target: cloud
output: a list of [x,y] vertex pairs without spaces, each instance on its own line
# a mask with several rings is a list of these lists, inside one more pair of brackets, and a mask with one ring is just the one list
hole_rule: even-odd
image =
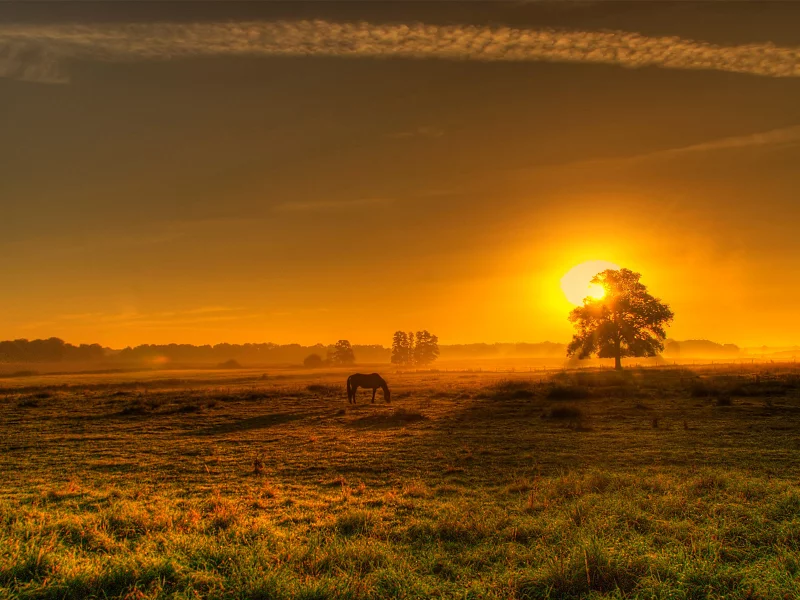
[[515,169],[522,172],[530,170],[548,170],[555,167],[562,168],[572,168],[580,166],[595,166],[602,167],[623,166],[635,163],[652,160],[678,158],[698,153],[787,145],[800,143],[800,126],[791,126],[747,135],[726,137],[691,145],[664,149],[637,154],[607,158],[590,158],[570,161],[554,164],[550,163]]
[[61,24],[40,25],[0,24],[0,75],[47,82],[64,81],[63,76],[56,75],[59,61],[72,59],[107,61],[167,60],[211,56],[314,56],[434,59],[492,61],[545,61],[602,63],[634,68],[648,66],[679,69],[709,69],[773,77],[800,77],[800,48],[761,43],[726,46],[675,37],[652,37],[633,32],[615,31],[564,31],[546,28],[520,28],[493,26],[406,24],[339,23],[321,20],[301,21],[198,23]]
[[679,158],[691,154],[750,148],[758,148],[768,146],[777,146],[796,143],[800,142],[800,126],[791,126],[747,135],[727,137],[691,145],[654,151],[630,156],[608,159],[594,159],[587,161],[577,161],[581,163],[598,163],[607,164],[626,163],[659,159]]
[[152,326],[197,324],[234,321],[260,317],[261,313],[252,313],[241,307],[205,306],[192,309],[146,313],[142,313],[136,310],[132,310],[116,313],[99,312],[87,313],[63,314],[56,317],[58,321],[83,322],[115,326],[120,325]]
[[444,132],[441,128],[421,126],[411,130],[397,132],[389,134],[388,137],[395,139],[424,138],[438,138],[444,136]]
[[343,210],[385,205],[389,204],[392,200],[383,198],[366,198],[362,199],[351,200],[309,201],[294,201],[276,205],[273,209],[279,212],[297,212],[320,211]]
[[789,144],[800,142],[800,126],[791,126],[748,135],[728,137],[683,147],[665,150],[643,156],[659,156],[676,155],[695,152],[702,152],[765,146]]
[[16,41],[4,42],[0,33],[0,76],[25,81],[41,83],[65,83],[70,81],[64,72],[58,55],[43,44]]

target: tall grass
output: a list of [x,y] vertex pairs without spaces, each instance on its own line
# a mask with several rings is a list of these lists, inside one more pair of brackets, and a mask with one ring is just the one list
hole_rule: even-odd
[[[622,373],[564,373],[552,379],[492,381],[434,373],[399,375],[392,381],[396,403],[348,406],[333,378],[306,388],[291,381],[241,387],[117,394],[118,390],[64,390],[21,407],[28,394],[7,395],[0,407],[0,598],[482,598],[677,598],[800,598],[800,488],[796,475],[796,432],[800,424],[800,396],[787,378],[747,382],[746,389],[784,390],[783,394],[736,396],[729,382],[699,373],[724,394],[695,395],[696,374],[645,371]],[[588,389],[586,395],[551,396],[551,389]],[[734,398],[729,406],[717,407],[719,398]]]

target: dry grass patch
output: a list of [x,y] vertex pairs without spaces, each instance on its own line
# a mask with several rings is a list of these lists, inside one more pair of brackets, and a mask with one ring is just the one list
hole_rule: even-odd
[[[715,407],[716,395],[692,397],[694,374],[673,368],[552,374],[536,377],[508,374],[508,383],[494,383],[495,374],[399,373],[393,377],[393,405],[362,403],[339,416],[326,393],[343,385],[341,375],[276,374],[267,381],[242,369],[223,383],[193,385],[188,376],[166,383],[87,384],[54,390],[35,407],[20,411],[18,402],[41,389],[0,394],[0,598],[320,598],[362,600],[389,598],[707,598],[712,592],[727,599],[800,597],[800,488],[796,479],[796,432],[800,427],[800,393],[787,370],[731,377],[720,369],[700,375],[728,391],[736,378],[749,399],[724,410]],[[546,399],[553,386],[586,388],[588,397],[567,401]],[[140,416],[118,414],[132,404],[144,407]],[[552,410],[576,407],[581,413],[550,417]],[[176,412],[184,404],[205,407],[196,413]],[[574,434],[590,421],[591,434]],[[331,390],[307,388],[312,381]]]

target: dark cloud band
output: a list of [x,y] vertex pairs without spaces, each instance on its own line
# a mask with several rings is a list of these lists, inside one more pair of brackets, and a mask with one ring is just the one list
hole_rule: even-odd
[[675,37],[652,37],[630,32],[562,31],[550,29],[413,24],[380,25],[368,23],[340,23],[325,21],[295,21],[216,23],[153,23],[101,25],[0,25],[0,75],[47,82],[65,81],[59,70],[59,61],[66,59],[111,61],[166,60],[178,58],[213,56],[314,56],[434,59],[492,61],[537,61],[601,63],[633,68],[647,66],[680,69],[708,69],[772,77],[800,77],[800,48],[776,46],[770,43],[724,46]]

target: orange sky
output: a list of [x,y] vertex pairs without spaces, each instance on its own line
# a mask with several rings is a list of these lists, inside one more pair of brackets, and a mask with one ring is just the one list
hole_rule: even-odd
[[[796,299],[800,294],[800,168],[800,34],[788,24],[800,18],[799,5],[684,4],[474,7],[460,12],[443,5],[319,6],[238,7],[235,14],[174,14],[175,6],[93,14],[91,4],[60,17],[5,7],[0,19],[0,47],[17,48],[36,26],[52,28],[23,62],[0,65],[0,273],[0,339],[47,337],[119,347],[141,343],[316,342],[390,343],[392,331],[428,328],[444,343],[568,340],[571,332],[559,279],[570,267],[587,260],[607,260],[640,272],[653,294],[668,302],[676,314],[670,338],[704,338],[746,346],[800,344]],[[392,28],[423,22],[431,26],[425,35],[453,38],[450,57],[438,55],[435,45]],[[98,47],[103,29],[133,22],[139,26],[115,47]],[[305,57],[270,27],[279,20],[308,38]],[[380,45],[354,46],[356,31],[332,25],[359,23]],[[544,35],[562,38],[568,54],[542,56]],[[699,64],[695,49],[705,41],[715,46],[712,62]],[[503,45],[509,34],[485,25],[516,30],[517,50]],[[471,36],[495,36],[476,55]],[[671,56],[660,51],[667,36],[679,36]],[[197,45],[191,30],[217,42]],[[582,51],[578,32],[593,45]]]

